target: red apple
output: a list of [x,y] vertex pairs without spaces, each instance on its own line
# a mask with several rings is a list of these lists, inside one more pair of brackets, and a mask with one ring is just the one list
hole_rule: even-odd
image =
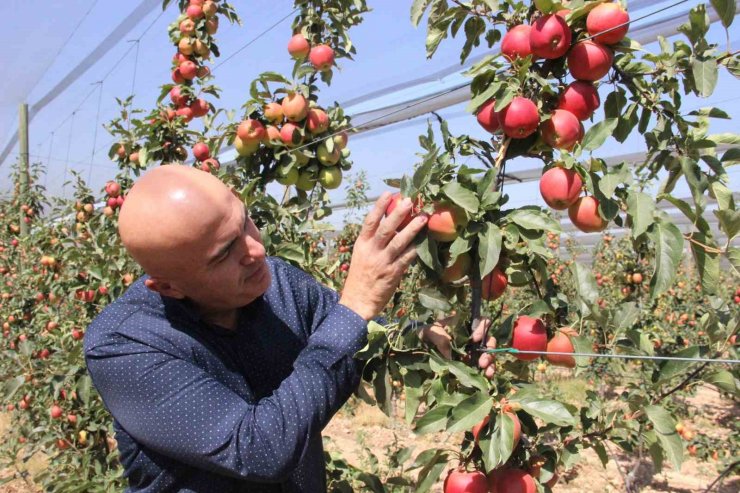
[[[421,211],[423,204],[420,198],[414,202],[410,211],[398,226],[397,231],[400,231],[408,225],[414,217],[416,217]],[[403,200],[403,196],[399,193],[395,193],[391,198],[391,200],[386,208],[385,215],[389,216],[398,205],[399,202]]]
[[186,104],[187,98],[186,96],[182,95],[181,91],[180,86],[175,86],[170,90],[169,94],[171,101],[178,107],[182,106]]
[[570,47],[572,37],[572,33],[565,20],[560,16],[553,14],[539,17],[532,26],[530,37],[530,44],[532,53],[538,57],[548,59],[554,59],[562,57],[567,52]]
[[264,115],[267,120],[272,123],[281,123],[283,119],[283,109],[281,104],[275,102],[271,102],[264,106]]
[[[619,3],[603,3],[598,5],[588,13],[586,24],[589,35],[596,42],[610,45],[620,42],[626,35],[628,31],[630,18],[628,14]],[[605,34],[598,34],[603,32]]]
[[176,115],[184,118],[186,122],[191,122],[194,117],[193,111],[191,108],[187,107],[182,107],[184,108],[180,108],[176,111]]
[[295,122],[299,122],[305,119],[309,110],[308,104],[304,96],[298,93],[290,93],[282,100],[282,108],[284,116],[290,121]]
[[459,235],[458,230],[467,226],[468,219],[463,210],[458,207],[451,204],[435,203],[433,212],[429,217],[427,224],[429,232],[429,237],[437,241],[444,242],[453,242]]
[[573,46],[569,53],[567,58],[569,70],[572,76],[576,79],[581,80],[594,81],[602,79],[608,72],[611,67],[613,60],[613,51],[608,47],[592,41],[582,41]]
[[490,493],[535,493],[537,490],[534,479],[525,471],[518,469],[496,469],[488,475],[488,485]]
[[568,208],[568,214],[573,224],[579,229],[584,232],[599,232],[604,230],[609,223],[599,215],[598,209],[599,203],[597,199],[592,196],[582,197]]
[[[571,327],[565,327],[567,328],[560,329],[551,340],[547,343],[547,351],[549,352],[574,353],[574,347],[570,337],[578,335]],[[576,364],[575,358],[571,356],[561,355],[546,355],[546,359],[552,364],[556,366],[560,366],[570,368],[574,368]]]
[[445,267],[440,279],[446,283],[450,283],[459,281],[467,275],[469,271],[471,263],[471,259],[467,252],[458,256],[453,264]]
[[210,107],[207,101],[198,97],[190,106],[191,110],[192,110],[195,117],[202,117],[206,115],[209,111]]
[[566,150],[572,150],[576,143],[582,138],[583,134],[580,122],[576,116],[567,110],[557,109],[551,114],[550,119],[542,123],[541,130],[541,134],[544,141],[550,146],[554,148]]
[[302,34],[298,33],[293,36],[290,40],[288,44],[288,51],[292,58],[297,59],[303,59],[308,55],[310,51],[310,47],[309,43],[306,39]]
[[501,52],[508,60],[512,61],[517,58],[524,58],[532,54],[532,50],[530,44],[531,26],[522,24],[513,27],[505,34],[501,42]]
[[266,141],[270,142],[275,141],[281,141],[281,135],[280,130],[276,127],[272,125],[265,126],[266,134]]
[[242,121],[237,128],[236,134],[241,140],[247,142],[264,140],[266,133],[263,124],[257,120],[253,119],[247,119]]
[[202,6],[190,4],[186,10],[186,14],[190,20],[196,20],[204,16]]
[[216,15],[218,10],[218,6],[215,1],[209,1],[204,2],[203,7],[203,13],[207,19],[210,19]]
[[288,147],[292,147],[296,146],[300,144],[302,140],[299,128],[295,124],[291,123],[285,123],[280,130],[280,135],[281,139]]
[[594,112],[600,105],[600,100],[598,92],[592,83],[585,81],[577,81],[570,84],[559,97],[558,108],[569,111],[575,115],[580,120],[585,120],[591,117]]
[[180,30],[183,35],[188,36],[192,35],[195,31],[195,24],[192,19],[189,18],[182,21],[179,26]]
[[210,157],[210,151],[208,145],[202,142],[194,144],[192,151],[194,156],[196,160],[200,161],[204,161]]
[[522,97],[515,97],[510,104],[503,109],[499,114],[499,121],[505,134],[512,138],[521,139],[530,135],[536,131],[539,124],[539,113],[536,104],[529,99]]
[[309,58],[314,68],[320,71],[330,71],[334,63],[335,54],[333,49],[327,45],[317,45],[310,50]]
[[[547,347],[547,333],[544,325],[542,321],[528,316],[520,316],[515,322],[513,329],[512,340],[512,347],[519,350],[532,351],[545,351]],[[539,355],[533,354],[521,354],[515,353],[514,355],[517,359],[529,361],[537,359]]]
[[545,172],[541,177],[539,186],[541,195],[547,204],[552,208],[558,210],[564,210],[577,201],[580,195],[583,184],[581,177],[575,170],[558,167],[553,167]]
[[464,470],[452,470],[444,480],[444,493],[488,493],[488,483],[485,475],[481,471],[468,472]]
[[473,435],[476,445],[479,441],[480,434],[483,429],[490,421],[490,415],[487,415],[477,424],[473,427],[471,431]]
[[491,133],[495,133],[500,129],[500,125],[497,113],[494,111],[495,101],[496,100],[492,99],[483,104],[478,111],[476,117],[479,124],[486,130]]
[[329,127],[329,118],[327,114],[324,110],[317,108],[309,109],[307,116],[307,128],[311,134],[320,134],[326,132]]
[[188,60],[181,63],[178,68],[179,72],[182,77],[187,80],[191,80],[195,78],[197,74],[198,66],[193,62]]
[[219,161],[214,158],[209,158],[205,160],[204,160],[202,164],[206,166],[208,166],[209,170],[216,170],[220,169],[220,165]]
[[494,270],[482,279],[482,298],[486,300],[491,301],[499,298],[507,288],[508,283],[508,279],[505,273],[497,266]]
[[58,419],[62,416],[63,412],[62,408],[55,404],[51,406],[50,410],[50,414],[52,419]]

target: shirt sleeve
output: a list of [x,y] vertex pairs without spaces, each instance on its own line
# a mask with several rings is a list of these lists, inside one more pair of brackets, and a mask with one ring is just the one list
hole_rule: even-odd
[[366,338],[366,322],[354,312],[341,305],[335,305],[326,315],[294,363],[294,370],[271,396],[251,404],[194,364],[141,342],[123,336],[86,351],[86,361],[95,386],[112,415],[129,434],[143,446],[189,465],[221,474],[259,482],[279,482],[287,478],[301,461],[311,437],[320,432],[353,391],[357,383],[357,372],[352,356],[364,345]]

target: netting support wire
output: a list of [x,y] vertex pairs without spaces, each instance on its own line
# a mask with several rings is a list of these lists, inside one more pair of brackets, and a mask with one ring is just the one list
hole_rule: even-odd
[[[140,38],[135,40],[129,40],[129,42],[135,43],[135,51],[133,71],[132,80],[131,91],[132,105],[133,107],[133,101],[135,97],[135,89],[137,74],[138,63],[140,43]],[[131,116],[129,115],[128,119],[127,129],[130,130],[131,120]]]
[[46,161],[45,165],[44,184],[44,189],[47,189],[48,177],[50,171],[50,167],[54,138],[54,131],[52,131],[50,138],[49,154]]
[[68,171],[69,159],[73,134],[74,127],[73,125],[77,110],[74,110],[71,116],[69,135],[67,154],[65,162],[65,168],[62,182],[63,184],[62,189],[63,195],[66,188],[66,180]]
[[726,364],[740,364],[740,360],[736,359],[721,359],[693,357],[659,356],[633,355],[606,353],[607,354],[597,353],[560,352],[538,351],[520,350],[513,348],[483,349],[482,348],[478,351],[489,353],[527,354],[536,355],[551,355],[581,357],[602,358],[608,358],[634,360],[678,361],[685,362],[711,363]]
[[102,100],[103,86],[103,80],[94,83],[99,85],[99,92],[98,103],[95,122],[94,127],[94,135],[88,174],[88,187],[90,184],[94,158],[97,140],[98,127]]

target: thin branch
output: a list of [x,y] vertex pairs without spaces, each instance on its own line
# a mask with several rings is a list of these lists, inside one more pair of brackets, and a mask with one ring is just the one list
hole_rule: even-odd
[[705,493],[709,493],[714,487],[714,486],[730,473],[737,467],[740,466],[740,459],[731,464],[712,482],[704,492]]
[[721,254],[725,254],[727,252],[724,250],[715,248],[704,244],[698,241],[693,238],[693,234],[688,234],[683,237],[690,242],[702,247],[706,251],[709,253]]

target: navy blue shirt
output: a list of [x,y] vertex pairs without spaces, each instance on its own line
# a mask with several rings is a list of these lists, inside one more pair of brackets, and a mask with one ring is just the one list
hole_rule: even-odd
[[142,277],[93,321],[84,338],[86,363],[95,386],[113,417],[121,460],[130,485],[126,492],[213,492],[223,493],[302,492],[313,493],[326,491],[321,431],[359,384],[359,364],[352,356],[366,344],[367,324],[357,313],[339,304],[337,293],[323,286],[307,274],[276,258],[267,258],[273,281],[265,294],[240,310],[237,330],[229,330],[205,323],[188,302],[161,296],[145,287]]

